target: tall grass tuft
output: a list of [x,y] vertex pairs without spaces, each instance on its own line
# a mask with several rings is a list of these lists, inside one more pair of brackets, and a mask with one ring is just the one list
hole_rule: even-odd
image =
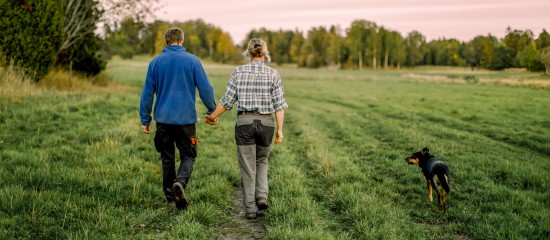
[[79,92],[91,90],[101,90],[112,85],[115,85],[110,77],[106,73],[101,73],[93,77],[88,77],[70,73],[64,70],[58,69],[50,71],[45,77],[38,82],[35,82],[32,78],[27,76],[20,71],[12,64],[5,66],[0,66],[0,99],[13,101],[30,96],[34,96],[46,93],[52,93],[52,91],[73,92]]
[[39,82],[39,86],[45,88],[49,89],[53,89],[65,91],[79,91],[88,90],[97,86],[107,86],[109,81],[107,75],[101,74],[96,77],[88,77],[82,76],[78,74],[72,74],[64,70],[60,69],[55,70],[51,71]]
[[11,99],[13,100],[21,97],[26,96],[35,95],[41,91],[35,87],[32,80],[24,75],[18,72],[16,68],[12,63],[6,67],[0,66],[0,99],[6,100]]

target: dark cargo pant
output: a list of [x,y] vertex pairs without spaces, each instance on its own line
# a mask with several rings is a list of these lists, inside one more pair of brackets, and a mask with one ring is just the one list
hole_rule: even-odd
[[[168,202],[173,201],[172,187],[175,181],[181,182],[185,189],[193,171],[194,160],[197,155],[197,142],[195,138],[196,132],[195,124],[189,125],[176,125],[157,123],[157,128],[154,142],[156,150],[159,152],[162,162],[163,184],[163,190]],[[175,164],[175,147],[178,148],[180,155],[180,164],[176,175]]]
[[235,136],[240,167],[242,185],[243,189],[243,201],[247,213],[255,213],[259,210],[256,204],[256,198],[265,198],[267,201],[268,193],[268,158],[270,151],[270,146],[274,133],[274,129],[275,123],[272,115],[262,115],[258,113],[254,113],[254,115],[238,115],[235,130]]

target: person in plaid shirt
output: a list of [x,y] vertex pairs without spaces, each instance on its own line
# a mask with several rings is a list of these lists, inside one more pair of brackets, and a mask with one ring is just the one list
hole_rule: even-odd
[[246,210],[246,217],[253,220],[259,214],[263,214],[268,207],[268,181],[267,177],[268,169],[268,159],[272,139],[275,131],[275,143],[280,144],[283,139],[283,131],[284,111],[288,106],[285,100],[284,91],[281,78],[278,72],[264,63],[266,59],[270,62],[270,58],[266,42],[260,38],[255,38],[249,41],[247,49],[243,54],[251,59],[250,63],[237,67],[233,72],[228,82],[225,94],[212,114],[206,116],[206,122],[213,125],[217,124],[217,118],[227,110],[231,110],[236,102],[238,112],[235,130],[235,136],[243,189],[243,200]]

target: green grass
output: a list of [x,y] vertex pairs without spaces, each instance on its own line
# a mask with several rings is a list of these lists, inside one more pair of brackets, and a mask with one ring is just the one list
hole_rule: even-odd
[[[300,79],[286,78],[285,86],[290,107],[287,120],[287,153],[283,158],[293,158],[294,171],[306,182],[300,190],[304,193],[298,199],[313,201],[317,213],[324,217],[318,226],[329,226],[314,232],[326,232],[336,238],[347,237],[352,238],[468,238],[483,239],[546,238],[550,234],[548,204],[550,197],[547,191],[549,179],[550,134],[547,107],[550,102],[549,91],[496,85],[472,85],[400,81],[400,72],[350,72],[340,77],[338,73],[318,71],[306,72],[302,69],[302,75],[310,75],[312,79]],[[427,203],[425,184],[419,169],[405,165],[404,157],[428,145],[432,152],[448,162],[451,168],[451,184],[452,190],[448,204],[450,210],[444,215],[440,214],[434,204]],[[277,220],[296,211],[291,210],[273,218]],[[292,237],[292,232],[281,231],[281,237]],[[277,160],[272,159],[272,168],[284,167],[279,166]],[[272,227],[279,230],[284,223],[276,222]],[[271,182],[275,187],[289,184]]]
[[[529,84],[520,87],[502,83],[499,79],[511,79],[519,82],[538,77],[530,73],[474,72],[451,68],[427,68],[397,71],[339,71],[278,68],[283,78],[289,108],[286,112],[284,144],[274,146],[270,160],[270,209],[265,219],[268,231],[266,239],[543,239],[550,238],[550,175],[550,123],[548,111],[550,93],[547,88]],[[165,206],[161,187],[160,162],[153,146],[152,135],[141,134],[138,112],[139,98],[149,58],[141,57],[133,60],[114,59],[106,72],[126,87],[99,91],[64,93],[52,91],[0,103],[0,239],[26,238],[97,239],[212,239],[229,231],[221,227],[230,220],[231,193],[240,183],[233,137],[235,112],[231,111],[222,116],[218,126],[197,125],[201,143],[188,193],[192,206],[183,213]],[[418,168],[406,164],[403,158],[425,146],[450,165],[451,188],[447,214],[441,214],[435,203],[428,202],[425,181]],[[234,66],[204,64],[219,99]],[[474,76],[482,81],[463,81],[465,76]],[[197,107],[201,113],[205,108],[198,102]]]

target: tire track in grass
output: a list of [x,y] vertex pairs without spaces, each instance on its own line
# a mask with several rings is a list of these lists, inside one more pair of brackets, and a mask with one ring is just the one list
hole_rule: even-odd
[[[310,116],[311,119],[316,119],[316,122],[302,128],[310,128],[310,132],[316,129],[324,129],[321,134],[324,137],[313,137],[316,139],[334,142],[328,145],[338,145],[342,150],[325,154],[327,158],[342,158],[333,165],[345,164],[350,165],[349,169],[361,169],[362,174],[358,177],[352,180],[349,184],[366,181],[367,185],[372,186],[375,190],[370,189],[363,187],[358,188],[365,199],[372,197],[378,201],[383,200],[379,197],[389,194],[384,189],[376,189],[377,184],[383,184],[391,186],[403,181],[399,177],[394,180],[388,180],[388,177],[392,178],[396,174],[385,175],[381,175],[386,171],[390,169],[396,170],[406,168],[400,163],[394,163],[389,166],[386,165],[381,168],[379,163],[381,159],[377,159],[370,156],[364,156],[372,153],[381,154],[383,158],[390,160],[400,156],[390,151],[397,145],[403,145],[392,140],[391,133],[389,137],[379,133],[398,132],[403,130],[393,128],[396,126],[387,126],[380,125],[380,121],[373,121],[377,126],[373,128],[376,133],[373,139],[369,140],[365,139],[365,136],[361,136],[361,132],[366,124],[374,119],[353,118],[353,109],[346,108],[354,104],[340,105],[333,101],[329,104],[323,104],[325,111],[333,111],[333,116],[328,116],[327,112],[312,110],[306,107],[300,109],[303,114]],[[329,207],[334,213],[336,218],[343,222],[353,222],[353,220],[346,217],[350,210],[348,209],[333,209],[338,205],[351,208],[351,211],[363,211],[361,207],[349,202],[349,199],[343,201],[332,201],[333,206]],[[419,235],[428,235],[427,229],[436,228],[436,231],[444,231],[441,228],[448,224],[442,225],[441,221],[437,220],[434,225],[428,222],[426,229],[417,229]],[[389,210],[388,214],[399,216],[393,219],[408,219],[404,215],[403,217],[401,208],[389,205],[385,207],[394,210]],[[310,163],[310,168],[311,177],[321,179],[320,174],[316,170],[315,161],[308,157],[308,163]],[[355,224],[357,229],[343,227],[343,231],[356,231],[354,237],[365,237],[359,234],[360,229],[364,228],[360,222]],[[375,147],[378,145],[389,150],[371,151],[357,148],[368,147]],[[326,188],[331,188],[330,184],[335,182],[334,176],[327,176],[328,180],[318,182],[324,182],[330,185]],[[381,226],[379,227],[390,232],[395,232],[395,227]],[[401,199],[390,191],[389,195],[390,199],[396,200]],[[370,234],[379,234],[380,232],[374,229],[370,229]],[[396,221],[400,224],[407,226],[406,221]],[[403,233],[394,233],[395,235],[404,237]],[[319,189],[327,186],[319,183]],[[301,101],[306,105],[310,101]],[[377,211],[385,212],[385,210],[372,210]],[[341,156],[342,152],[348,156]],[[451,236],[458,237],[451,232]],[[385,146],[387,142],[390,146]],[[336,138],[332,136],[341,136]],[[327,202],[330,204],[330,198]],[[402,198],[400,202],[404,202]],[[326,199],[320,201],[326,201]]]
[[[393,223],[400,222],[395,226],[406,226],[404,219],[408,218],[398,208],[392,207],[390,203],[385,203],[371,187],[376,188],[377,182],[372,178],[376,176],[372,169],[372,164],[363,164],[366,162],[357,162],[355,153],[352,146],[353,142],[348,140],[343,143],[346,136],[335,138],[341,129],[331,122],[332,116],[327,117],[325,110],[330,109],[330,105],[334,106],[334,104],[325,104],[322,110],[307,107],[310,101],[301,100],[302,104],[297,111],[304,115],[309,116],[309,124],[298,125],[292,124],[292,132],[300,133],[296,138],[300,144],[293,145],[292,150],[302,158],[301,167],[308,177],[311,187],[309,192],[323,209],[324,214],[326,219],[333,219],[330,228],[331,232],[339,237],[352,239],[368,237],[403,238],[408,231],[397,231]],[[391,223],[383,220],[378,216],[384,216],[393,219]],[[372,144],[377,140],[360,138],[354,141],[366,140]],[[340,119],[346,119],[344,115],[334,114]],[[349,135],[354,133],[351,131],[344,135]]]
[[295,116],[293,111],[288,111],[285,115],[285,139],[283,144],[273,146],[272,153],[270,157],[270,199],[271,205],[265,219],[269,233],[267,237],[277,239],[341,239],[346,235],[339,235],[330,230],[334,227],[333,219],[329,218],[330,214],[316,199],[316,195],[312,195],[312,187],[315,183],[309,178],[308,168],[303,165],[306,160],[299,152],[295,151],[294,146],[308,146],[308,142],[303,141],[300,130],[293,127],[302,124],[301,118]]
[[[411,184],[411,180],[424,180],[403,163],[401,155],[410,154],[409,150],[418,150],[416,145],[429,144],[436,154],[451,157],[455,162],[454,174],[459,176],[463,179],[454,178],[455,190],[451,200],[455,202],[456,210],[445,215],[452,222],[437,222],[441,217],[434,212],[407,210],[408,218],[420,226],[432,229],[423,238],[438,238],[442,236],[461,239],[472,237],[477,238],[492,237],[491,232],[503,236],[520,236],[514,230],[528,231],[531,236],[539,236],[546,232],[540,223],[532,222],[536,229],[524,226],[527,221],[547,222],[545,218],[518,219],[517,213],[530,216],[536,215],[509,204],[483,203],[494,201],[485,190],[498,197],[520,199],[523,206],[532,201],[524,199],[523,192],[508,191],[500,187],[497,191],[491,187],[497,186],[498,178],[488,182],[484,178],[496,177],[485,173],[497,165],[518,160],[523,163],[532,164],[545,159],[526,148],[488,137],[483,132],[491,134],[514,124],[500,124],[495,121],[487,121],[495,125],[471,124],[467,113],[489,110],[483,105],[477,105],[471,94],[476,86],[465,88],[452,86],[425,84],[406,84],[399,81],[386,83],[379,80],[376,84],[360,83],[341,84],[319,78],[309,81],[310,88],[299,90],[304,85],[297,85],[296,95],[291,95],[291,87],[287,96],[291,103],[293,110],[308,118],[303,119],[308,128],[329,132],[324,134],[326,141],[344,131],[347,135],[338,139],[350,147],[365,146],[359,138],[346,139],[357,134],[368,134],[380,141],[373,144],[376,149],[362,153],[358,151],[356,155],[364,158],[351,158],[363,169],[369,170],[370,165],[362,166],[361,162],[400,157],[387,166],[378,162],[372,163],[376,171],[383,170],[390,172],[393,167],[400,170],[395,174],[381,177],[392,177],[404,184]],[[425,189],[420,187],[399,189],[390,181],[386,187],[407,194],[401,202],[409,206],[401,209],[411,209],[418,205],[421,209],[433,209],[432,205],[425,204]],[[473,209],[479,210],[479,204],[483,207],[499,209],[502,213],[490,213],[492,217],[482,216]],[[322,177],[314,170],[316,165],[307,159],[309,166],[302,169],[312,172],[308,176],[318,177],[316,183],[322,182]],[[346,111],[332,112],[326,109],[338,103],[339,101],[346,102],[340,106]],[[490,115],[474,115],[474,117],[492,120]],[[523,173],[524,165],[507,165],[512,166]],[[390,197],[390,201],[398,197],[389,192],[385,197]],[[345,120],[333,120],[325,114],[329,114]],[[501,174],[503,178],[515,176],[517,172],[513,174]],[[503,206],[514,210],[516,215],[510,216],[512,210],[503,210]],[[540,170],[536,172],[546,179],[547,174]],[[420,235],[412,234],[405,238],[421,238]],[[487,101],[494,100],[495,95],[488,95]],[[486,127],[492,127],[495,131],[482,131]],[[464,114],[462,118],[451,119],[460,113]],[[509,108],[496,107],[496,111],[505,110]],[[465,123],[466,129],[454,121]],[[364,96],[356,97],[360,90]],[[299,144],[311,144],[305,140]],[[547,180],[541,180],[543,187]],[[369,96],[374,96],[371,104]],[[457,109],[453,113],[449,107]],[[461,192],[460,187],[469,193]],[[485,88],[480,91],[494,90]],[[348,120],[354,127],[347,125]],[[322,137],[316,136],[319,142]],[[319,121],[318,117],[326,117]],[[519,226],[511,227],[519,222]],[[410,226],[404,226],[405,231]],[[404,182],[400,178],[407,178]]]
[[[400,105],[390,105],[386,107],[384,112],[376,108],[372,113],[370,119],[364,118],[350,118],[348,113],[354,111],[354,109],[347,109],[347,107],[354,104],[344,104],[337,107],[344,109],[340,114],[333,114],[345,119],[351,119],[352,125],[363,126],[354,129],[357,131],[362,129],[368,130],[375,135],[376,139],[386,140],[390,140],[389,148],[402,145],[403,143],[396,142],[390,137],[400,133],[407,133],[422,132],[422,135],[411,136],[410,141],[414,142],[418,142],[419,138],[433,142],[438,143],[437,149],[445,151],[450,151],[450,155],[460,154],[460,149],[470,151],[468,146],[460,146],[461,143],[471,146],[483,146],[481,145],[493,146],[495,152],[504,148],[516,153],[529,152],[537,156],[538,154],[529,150],[519,147],[520,151],[514,150],[514,146],[485,136],[476,132],[471,133],[467,130],[456,127],[455,121],[462,121],[459,119],[450,118],[443,112],[439,112],[440,118],[436,117],[424,116],[421,117],[405,113],[412,111]],[[326,126],[321,126],[322,129],[326,129],[333,132],[333,135],[343,132],[353,133],[353,129],[348,129],[348,125],[343,124],[337,125],[340,121],[336,120],[332,121],[330,117],[326,118],[324,113],[312,114],[311,111],[303,114],[310,116],[315,119],[319,117],[324,117],[328,120],[318,122],[324,122]],[[454,237],[461,238],[466,238],[470,234],[477,235],[474,229],[468,233],[458,230],[463,227],[455,226],[445,226],[454,222],[449,222],[444,225],[437,221],[432,223],[427,222],[427,224],[437,227],[443,227],[455,232]],[[456,136],[462,136],[458,143],[458,149],[445,150],[448,146],[454,144]],[[325,110],[330,108],[329,105],[339,105],[334,101],[324,101],[316,99],[317,105],[319,101],[327,103],[322,105]],[[403,124],[412,121],[416,121],[415,130],[410,130]],[[481,174],[484,179],[478,179],[482,182],[491,182],[495,180],[488,176]],[[492,169],[502,163],[498,158],[491,162],[496,166],[488,167]],[[535,160],[541,157],[533,156],[532,164],[541,164]],[[467,221],[455,221],[456,224],[461,225],[468,224]],[[545,181],[541,179],[539,185],[535,181],[535,186],[543,186]],[[459,195],[454,195],[466,202],[468,200],[460,197],[460,192],[455,190]],[[508,192],[509,196],[515,196],[520,193]],[[385,125],[383,121],[388,119],[394,120]],[[516,170],[521,170],[526,167],[517,165]],[[455,169],[455,172],[460,173],[468,170],[463,170]],[[523,204],[536,200],[528,196],[529,200]],[[460,215],[453,218],[460,220]],[[305,107],[302,111],[309,111]],[[397,112],[402,112],[406,114],[397,114]],[[525,224],[519,220],[518,224]],[[459,179],[455,178],[456,181],[461,182]],[[503,184],[496,181],[495,184]],[[417,217],[425,217],[418,214]],[[443,122],[440,117],[444,118]],[[355,142],[356,145],[361,143]],[[349,144],[353,144],[352,140]],[[434,216],[429,217],[434,219]],[[504,169],[507,167],[500,167]],[[488,142],[492,143],[487,145]]]

